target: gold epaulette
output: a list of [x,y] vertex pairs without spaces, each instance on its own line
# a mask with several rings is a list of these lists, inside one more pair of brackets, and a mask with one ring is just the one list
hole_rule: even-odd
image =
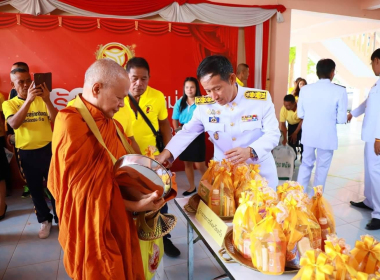
[[245,92],[244,95],[246,99],[261,100],[265,101],[266,99],[267,101],[267,91],[254,90],[249,90]]
[[198,105],[204,105],[215,104],[215,101],[209,96],[197,96],[199,97],[195,97],[195,104]]

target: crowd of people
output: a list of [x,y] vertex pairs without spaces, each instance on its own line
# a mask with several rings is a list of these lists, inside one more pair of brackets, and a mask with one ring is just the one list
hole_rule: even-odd
[[[53,221],[59,225],[59,240],[64,252],[64,264],[68,275],[74,279],[145,279],[133,213],[154,210],[168,213],[168,206],[156,192],[145,195],[136,190],[130,200],[123,199],[112,172],[114,160],[131,153],[147,154],[151,146],[157,147],[155,159],[168,167],[179,157],[185,164],[185,171],[190,187],[183,195],[191,195],[197,191],[194,176],[194,166],[203,175],[206,170],[206,131],[214,147],[214,160],[226,159],[235,164],[244,162],[259,164],[261,174],[273,189],[278,186],[278,177],[272,151],[279,143],[280,131],[283,135],[282,145],[288,144],[297,152],[300,148],[301,162],[298,178],[299,183],[307,188],[315,162],[316,168],[313,186],[325,185],[334,150],[338,149],[337,126],[365,113],[363,125],[363,139],[366,143],[365,154],[366,165],[365,189],[366,201],[350,203],[354,206],[373,210],[372,219],[366,229],[380,229],[380,196],[376,192],[376,185],[380,183],[379,163],[380,143],[380,126],[374,125],[379,116],[375,106],[378,100],[380,86],[375,85],[364,103],[347,115],[347,94],[345,88],[332,83],[337,65],[330,59],[321,59],[317,65],[318,82],[308,85],[305,79],[297,79],[293,90],[285,96],[279,123],[269,91],[246,87],[249,71],[249,65],[239,64],[235,75],[231,62],[224,56],[214,55],[204,59],[198,67],[196,77],[187,77],[183,84],[183,96],[174,106],[172,118],[173,136],[163,93],[149,85],[150,69],[148,62],[142,56],[129,59],[125,69],[111,59],[96,60],[85,72],[83,91],[58,113],[50,100],[50,93],[45,83],[35,86],[26,63],[18,62],[11,67],[10,75],[12,90],[7,101],[0,95],[0,220],[4,218],[7,210],[6,195],[11,193],[8,161],[3,148],[7,141],[14,141],[14,152],[27,186],[22,196],[31,195],[38,222],[42,225],[38,236],[43,239],[49,236]],[[172,242],[169,234],[164,237],[164,252],[171,257],[177,257],[181,253]],[[370,57],[375,75],[380,75],[380,48]],[[207,95],[201,96],[200,83]],[[45,196],[51,200],[51,210],[46,201]]]

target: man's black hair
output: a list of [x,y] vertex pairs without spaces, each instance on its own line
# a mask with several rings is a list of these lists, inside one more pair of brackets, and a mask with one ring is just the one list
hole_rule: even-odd
[[380,59],[380,48],[378,49],[376,49],[371,56],[371,61],[372,61],[376,58]]
[[293,103],[296,102],[295,97],[294,95],[290,94],[289,94],[285,96],[284,99],[285,102],[289,102]]
[[23,68],[16,68],[14,69],[9,73],[13,74],[20,73],[25,73],[30,72]]
[[222,80],[227,81],[228,81],[229,78],[231,73],[233,73],[233,69],[232,65],[229,60],[225,57],[220,55],[212,55],[214,56],[209,56],[204,59],[200,64],[198,67],[197,72],[197,76],[198,80],[200,80],[205,76],[211,74],[211,78],[212,77],[219,75]]
[[147,70],[148,71],[148,75],[150,75],[150,70],[148,62],[143,58],[141,57],[133,57],[128,61],[126,65],[126,70],[128,74],[132,68],[143,68]]
[[17,62],[12,65],[13,66],[17,66],[17,68],[25,68],[29,73],[29,65],[28,67],[27,63],[23,62]]
[[322,59],[318,61],[316,68],[317,72],[317,77],[318,75],[319,79],[330,79],[331,72],[332,73],[335,69],[336,65],[334,61],[331,59]]

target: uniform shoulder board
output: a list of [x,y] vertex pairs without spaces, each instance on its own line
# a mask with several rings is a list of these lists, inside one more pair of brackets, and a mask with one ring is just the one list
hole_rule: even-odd
[[195,97],[195,104],[198,105],[204,105],[215,104],[215,102],[211,97],[207,96],[198,96],[200,97]]
[[341,87],[346,88],[345,86],[334,83],[336,85]]
[[247,90],[249,91],[245,91],[244,95],[246,99],[261,100],[265,101],[266,99],[267,101],[267,91],[255,90]]

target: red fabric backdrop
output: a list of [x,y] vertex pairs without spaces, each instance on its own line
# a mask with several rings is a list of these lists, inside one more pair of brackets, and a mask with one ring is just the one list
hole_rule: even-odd
[[215,3],[214,1],[202,0],[179,0],[175,1],[171,0],[111,0],[107,1],[101,0],[61,0],[60,2],[85,10],[101,14],[115,15],[126,16],[133,16],[145,14],[153,12],[161,9],[175,2],[177,2],[180,6],[186,3],[191,4],[195,4],[206,3],[210,4],[227,6],[240,7],[259,7],[263,9],[276,9],[280,12],[283,12],[287,9],[282,5],[243,5],[220,3]]
[[[184,79],[189,76],[196,76],[196,70],[199,63],[207,54],[222,54],[227,56],[236,67],[237,52],[238,28],[221,26],[171,23],[152,21],[139,21],[77,17],[40,16],[36,17],[27,15],[5,14],[0,14],[0,47],[2,51],[0,58],[0,75],[1,79],[0,91],[7,95],[10,90],[9,72],[12,64],[17,61],[23,61],[28,63],[32,72],[52,72],[53,78],[53,86],[52,99],[56,107],[60,109],[72,98],[81,91],[85,71],[96,58],[95,53],[100,46],[115,42],[128,46],[135,51],[135,56],[145,57],[150,64],[151,72],[150,86],[163,92],[166,97],[170,122],[173,107],[177,98],[182,96]],[[212,145],[208,140],[207,158],[212,156]],[[182,168],[182,164],[176,164],[175,169]]]

